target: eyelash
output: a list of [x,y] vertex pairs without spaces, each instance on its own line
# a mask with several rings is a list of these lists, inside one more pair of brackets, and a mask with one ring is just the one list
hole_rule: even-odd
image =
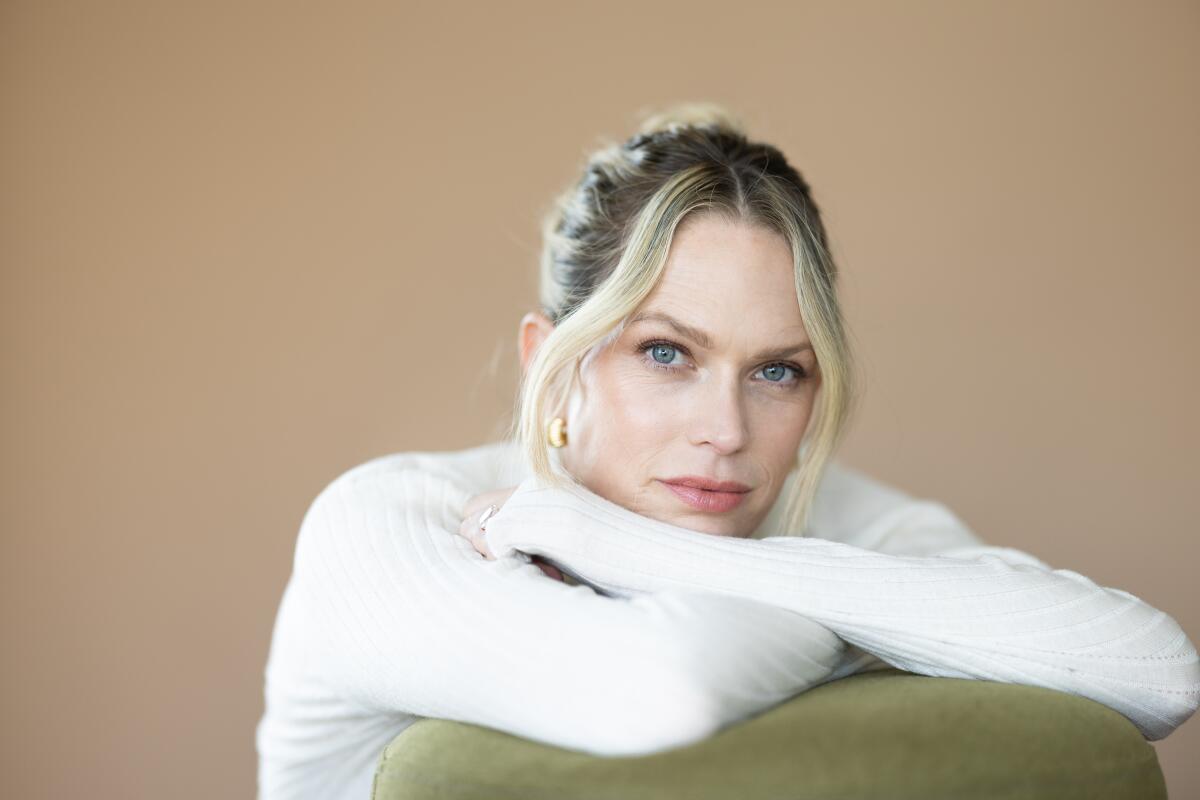
[[[790,383],[785,381],[765,381],[776,387],[785,389],[797,387],[810,377],[806,370],[798,365],[788,362],[773,362],[765,365],[760,369],[772,366],[782,366],[792,369],[797,375],[796,380]],[[659,338],[653,338],[641,342],[635,350],[640,354],[644,354],[647,349],[654,346],[666,346],[676,350],[689,357],[690,355],[686,348],[672,341]],[[649,357],[647,363],[653,368],[670,372],[676,372],[679,368],[675,366],[662,364]]]

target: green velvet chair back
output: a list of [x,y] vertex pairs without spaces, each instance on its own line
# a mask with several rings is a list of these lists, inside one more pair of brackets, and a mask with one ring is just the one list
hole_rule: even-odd
[[935,800],[940,799],[1151,800],[1168,797],[1155,750],[1127,718],[1095,701],[1038,687],[983,681],[923,676],[889,668],[865,672],[823,684],[698,743],[641,757],[605,758],[549,746],[487,728],[439,719],[420,720],[395,738],[380,756],[372,800],[469,800],[586,798],[590,800],[661,800],[668,798],[727,800]]

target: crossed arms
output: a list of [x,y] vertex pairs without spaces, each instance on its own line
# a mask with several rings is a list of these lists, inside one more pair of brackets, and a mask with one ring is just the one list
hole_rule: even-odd
[[[897,529],[885,532],[889,553],[810,538],[726,539],[649,520],[579,488],[557,489],[527,479],[488,524],[488,540],[499,559],[487,562],[455,531],[468,491],[450,479],[416,469],[368,463],[335,479],[315,500],[301,527],[294,570],[312,611],[324,676],[366,709],[452,719],[492,727],[530,739],[600,755],[637,755],[688,744],[827,680],[884,662],[917,673],[1025,683],[1081,694],[1115,708],[1133,721],[1148,739],[1161,739],[1195,712],[1200,684],[1195,648],[1172,618],[1125,592],[1098,586],[1077,573],[1050,568],[1016,549],[961,544],[938,555],[904,555],[904,540],[924,541],[920,515],[891,512]],[[528,558],[534,553],[569,570],[590,585],[570,586],[548,578]]]

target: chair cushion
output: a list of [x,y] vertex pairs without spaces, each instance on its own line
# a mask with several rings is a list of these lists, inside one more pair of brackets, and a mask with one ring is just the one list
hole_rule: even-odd
[[987,681],[924,676],[889,668],[855,674],[816,687],[695,744],[640,757],[606,758],[541,744],[489,728],[438,719],[424,719],[406,729],[386,747],[376,773],[373,800],[477,800],[481,798],[577,798],[627,800],[646,798],[835,800],[862,798],[931,800],[938,798],[1154,799],[1168,796],[1155,750],[1128,719],[1096,701],[1044,688]]

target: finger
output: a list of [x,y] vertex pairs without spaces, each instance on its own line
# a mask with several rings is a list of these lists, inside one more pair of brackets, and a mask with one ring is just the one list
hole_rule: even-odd
[[477,517],[489,504],[496,504],[499,509],[515,491],[516,487],[507,487],[509,488],[488,491],[475,495],[467,500],[463,508],[463,516],[469,516],[473,514]]
[[488,560],[495,560],[495,556],[493,555],[487,542],[486,537],[483,532],[481,532],[477,538],[477,550]]
[[486,495],[478,495],[468,500],[464,506],[463,511],[464,517],[470,518],[477,517],[484,509],[488,505]]
[[476,551],[487,560],[496,560],[487,544],[482,531],[475,529],[466,537]]
[[477,516],[489,503],[494,502],[491,498],[494,492],[485,492],[475,495],[468,499],[464,506],[463,512],[465,516]]

